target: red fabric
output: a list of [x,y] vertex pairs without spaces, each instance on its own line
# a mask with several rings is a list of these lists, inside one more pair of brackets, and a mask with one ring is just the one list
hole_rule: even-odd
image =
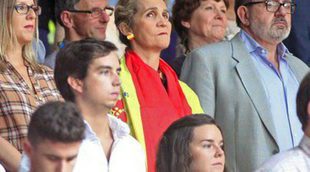
[[125,56],[126,60],[126,64],[131,74],[136,90],[139,101],[146,145],[148,165],[148,172],[155,172],[156,153],[159,140],[163,133],[172,122],[186,115],[191,114],[191,109],[182,90],[175,73],[167,63],[160,59],[159,67],[160,71],[166,76],[167,82],[167,88],[165,88],[161,80],[158,72],[143,62],[137,54],[130,50],[127,50]]

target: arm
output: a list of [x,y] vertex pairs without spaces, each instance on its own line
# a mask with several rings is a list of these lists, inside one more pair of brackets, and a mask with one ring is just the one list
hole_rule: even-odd
[[18,171],[19,166],[21,159],[21,155],[17,149],[13,146],[6,140],[2,137],[0,137],[0,161],[5,168],[10,171]]
[[198,96],[200,101],[200,103],[205,113],[213,117],[214,117],[215,109],[215,90],[213,80],[213,78],[209,70],[209,66],[211,66],[207,64],[212,62],[207,62],[206,53],[204,53],[205,49],[198,49],[200,50],[193,51],[185,60],[182,68],[181,73],[180,79],[189,85]]

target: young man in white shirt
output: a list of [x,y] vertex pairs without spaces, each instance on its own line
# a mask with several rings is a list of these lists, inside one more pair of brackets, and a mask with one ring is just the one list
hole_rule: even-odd
[[59,51],[56,59],[55,74],[55,81],[58,89],[66,101],[75,102],[84,117],[86,128],[86,137],[83,141],[74,171],[102,171],[120,171],[133,172],[146,171],[145,162],[145,154],[141,146],[133,137],[129,135],[130,130],[128,126],[120,120],[113,116],[109,115],[109,112],[116,102],[120,94],[120,81],[119,74],[121,70],[118,57],[116,53],[117,49],[114,44],[104,41],[100,41],[91,38],[71,43]]

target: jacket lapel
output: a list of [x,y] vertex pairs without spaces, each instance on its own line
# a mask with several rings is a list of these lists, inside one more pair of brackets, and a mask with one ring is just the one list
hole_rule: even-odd
[[259,73],[256,70],[256,68],[251,56],[246,49],[244,44],[238,33],[231,41],[233,54],[232,55],[234,59],[238,62],[236,66],[237,73],[238,73],[241,81],[255,108],[258,113],[261,120],[276,143],[277,143],[276,138],[277,138],[274,125],[273,126],[273,121],[271,117],[271,110],[267,107],[269,107],[268,100],[264,90],[264,87],[259,77]]

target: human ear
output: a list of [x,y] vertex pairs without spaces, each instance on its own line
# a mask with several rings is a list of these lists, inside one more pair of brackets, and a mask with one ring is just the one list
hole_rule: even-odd
[[182,26],[183,26],[188,29],[191,27],[190,23],[191,22],[187,21],[182,20],[181,22]]
[[71,13],[67,11],[63,11],[62,13],[61,11],[60,18],[65,27],[70,28],[74,25]]
[[248,7],[242,6],[240,6],[237,10],[237,14],[242,24],[242,25],[247,26],[251,25],[250,24],[249,19],[249,12],[247,8]]
[[123,22],[119,24],[118,27],[118,28],[120,31],[124,36],[129,36],[127,35],[133,34],[133,33],[132,29],[128,26],[129,25]]
[[75,78],[71,76],[70,75],[67,79],[68,84],[70,85],[71,89],[74,89],[72,90],[78,93],[82,93],[83,91],[83,82],[79,79]]

